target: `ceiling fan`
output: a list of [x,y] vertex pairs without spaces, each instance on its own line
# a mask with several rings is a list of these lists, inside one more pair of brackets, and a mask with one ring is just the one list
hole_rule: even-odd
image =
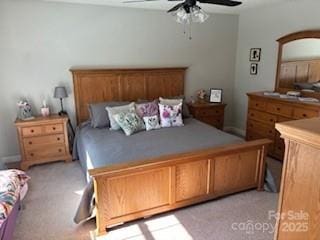
[[[197,2],[202,3],[210,4],[219,5],[230,7],[234,7],[239,5],[243,3],[242,2],[231,0],[184,0],[167,11],[167,12],[172,14],[175,18],[177,22],[186,25],[191,25],[192,22],[196,22],[201,23],[205,22],[209,16],[209,15],[202,10],[200,6],[197,5]],[[133,0],[131,1],[126,1],[123,3],[131,3],[144,2],[159,1],[157,0]],[[176,1],[182,1],[180,0],[168,0],[169,2]],[[189,38],[191,39],[191,33]]]

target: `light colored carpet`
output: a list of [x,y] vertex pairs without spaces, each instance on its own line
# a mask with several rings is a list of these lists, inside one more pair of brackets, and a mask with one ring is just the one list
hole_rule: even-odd
[[[252,191],[237,194],[179,210],[128,223],[110,230],[108,234],[99,238],[99,240],[123,239],[130,240],[168,240],[172,239],[185,240],[251,240],[269,240],[273,239],[272,227],[276,220],[268,218],[268,211],[276,210],[278,194]],[[72,239],[79,240],[90,239],[90,231],[94,230],[95,226],[94,220],[78,225],[74,224],[72,220],[80,198],[81,191],[85,185],[85,179],[78,162],[66,163],[60,162],[32,167],[27,173],[32,177],[29,186],[29,191],[23,203],[23,207],[20,213],[13,239],[30,240],[56,240],[63,240]],[[278,162],[268,159],[272,164],[272,169],[278,177],[281,166]],[[262,224],[269,229],[262,230]]]

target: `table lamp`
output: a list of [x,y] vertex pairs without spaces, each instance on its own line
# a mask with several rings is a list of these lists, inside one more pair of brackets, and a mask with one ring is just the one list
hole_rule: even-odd
[[63,98],[67,98],[68,96],[67,92],[65,87],[61,86],[57,86],[59,87],[55,87],[54,96],[54,98],[58,98],[60,99],[61,107],[61,111],[59,113],[60,117],[62,115],[67,115],[67,113],[68,112],[64,111],[63,106]]

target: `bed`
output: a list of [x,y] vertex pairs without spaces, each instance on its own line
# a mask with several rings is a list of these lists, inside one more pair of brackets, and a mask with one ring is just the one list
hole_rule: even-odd
[[28,190],[27,182],[30,178],[22,171],[13,169],[11,170],[1,170],[0,173],[0,240],[10,240],[12,239],[17,217],[18,215],[21,200],[24,198]]
[[[81,128],[77,143],[78,156],[82,167],[93,184],[95,199],[97,235],[105,234],[107,228],[121,223],[190,205],[233,193],[254,188],[263,191],[266,149],[272,141],[265,139],[247,142],[193,119],[185,119],[185,126],[167,129],[161,129],[149,132],[140,132],[127,138],[123,133],[104,129],[94,129],[84,123]],[[184,79],[186,68],[162,68],[158,69],[100,69],[94,70],[72,69],[73,77],[77,122],[82,123],[89,119],[87,107],[89,103],[107,101],[134,101],[138,99],[155,99],[159,97],[172,97],[182,95],[184,91]]]

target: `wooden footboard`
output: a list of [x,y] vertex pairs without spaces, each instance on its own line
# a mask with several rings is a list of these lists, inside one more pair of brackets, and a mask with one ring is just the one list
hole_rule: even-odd
[[89,171],[94,180],[94,188],[96,200],[97,215],[96,219],[97,229],[97,235],[105,234],[107,228],[117,224],[190,205],[229,194],[249,189],[256,188],[263,191],[266,149],[272,141],[265,139],[230,145],[192,152],[167,156],[141,161],[134,161],[129,164],[121,164],[103,168],[93,169]]

